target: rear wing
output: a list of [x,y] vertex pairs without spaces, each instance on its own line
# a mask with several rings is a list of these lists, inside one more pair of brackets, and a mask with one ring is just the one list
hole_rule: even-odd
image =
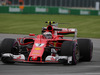
[[77,34],[77,29],[71,28],[67,29],[69,28],[61,28],[61,31],[57,31],[58,36],[59,35],[63,35],[72,34]]
[[76,39],[77,37],[77,29],[71,28],[67,29],[69,28],[61,28],[62,30],[61,31],[57,31],[57,34],[60,35],[65,35],[70,34],[74,34],[74,38],[72,39]]
[[57,33],[57,35],[61,35],[74,34],[74,37],[77,37],[77,29],[73,28],[61,28],[50,26],[46,27],[43,27],[42,29],[42,33],[46,31],[51,31],[49,32],[54,31],[58,32]]

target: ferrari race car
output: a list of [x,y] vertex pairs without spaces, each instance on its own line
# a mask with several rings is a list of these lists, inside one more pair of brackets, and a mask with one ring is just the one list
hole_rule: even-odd
[[[65,65],[68,64],[76,65],[79,61],[91,61],[92,57],[93,49],[93,44],[91,40],[89,39],[77,39],[77,29],[71,28],[58,28],[57,24],[55,22],[51,21],[47,21],[46,23],[48,23],[47,27],[43,27],[42,29],[42,33],[41,35],[29,34],[29,36],[27,37],[19,38],[15,39],[9,38],[5,38],[1,43],[1,48],[0,48],[2,56],[1,57],[1,61],[6,64],[14,64],[15,62],[30,63],[60,63]],[[74,34],[74,35],[73,39],[64,39],[63,35],[67,35],[68,34]]]

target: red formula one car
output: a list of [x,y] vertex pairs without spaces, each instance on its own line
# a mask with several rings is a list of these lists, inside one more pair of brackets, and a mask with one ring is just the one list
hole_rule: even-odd
[[[29,34],[29,36],[27,37],[15,39],[7,38],[4,39],[1,44],[1,50],[2,54],[1,61],[6,64],[12,64],[16,62],[20,62],[33,63],[54,63],[71,64],[76,65],[78,61],[91,61],[92,57],[93,49],[93,44],[91,40],[89,39],[77,39],[77,29],[69,28],[58,28],[56,24],[55,26],[55,22],[49,21],[47,21],[48,25],[47,27],[43,27],[42,29],[42,33],[41,35]],[[63,35],[67,35],[65,34],[74,34],[74,38],[72,39],[65,39],[64,40]]]

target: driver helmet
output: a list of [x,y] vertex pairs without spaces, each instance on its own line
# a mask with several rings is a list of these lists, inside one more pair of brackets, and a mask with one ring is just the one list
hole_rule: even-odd
[[52,33],[50,32],[44,32],[43,35],[46,39],[51,39],[52,37]]

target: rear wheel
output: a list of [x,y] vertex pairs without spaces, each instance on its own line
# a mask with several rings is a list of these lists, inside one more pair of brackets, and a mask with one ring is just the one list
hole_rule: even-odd
[[[64,41],[61,47],[61,56],[72,56],[72,62],[71,63],[72,65],[76,65],[79,59],[79,52],[78,47],[74,41]],[[67,62],[62,63],[65,64],[67,64]]]
[[91,40],[89,39],[79,39],[77,40],[78,42],[80,53],[80,58],[81,56],[80,61],[91,61],[92,57],[93,49],[93,44]]
[[[2,54],[6,53],[10,53],[15,55],[19,54],[19,45],[17,41],[16,40],[16,39],[7,38],[5,39],[1,42],[1,48],[0,49]],[[10,62],[11,58],[2,58],[4,57],[1,58],[2,62],[9,64],[7,63],[15,63],[11,61]]]

